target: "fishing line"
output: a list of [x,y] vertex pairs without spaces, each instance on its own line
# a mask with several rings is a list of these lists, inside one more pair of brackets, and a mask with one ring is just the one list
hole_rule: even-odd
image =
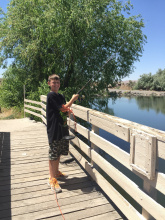
[[[115,55],[113,54],[107,61],[96,73],[99,73],[104,67]],[[77,92],[77,94],[81,94],[80,93],[87,85],[92,79],[93,78],[89,79],[85,85]]]
[[58,202],[57,193],[55,191],[55,197],[57,204],[58,207],[60,212],[63,219],[64,220],[65,220],[65,218],[60,206]]
[[[118,49],[116,53],[111,56],[106,62],[107,63],[103,63],[105,64],[95,73],[99,73],[110,60],[112,60],[113,57],[116,56],[116,55],[120,50],[126,43],[127,42],[123,43],[123,45]],[[77,94],[81,94],[80,93],[89,83],[92,79],[93,78],[89,79],[86,83],[77,93]]]

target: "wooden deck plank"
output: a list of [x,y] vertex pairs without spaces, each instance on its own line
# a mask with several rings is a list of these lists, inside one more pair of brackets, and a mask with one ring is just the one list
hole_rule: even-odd
[[[9,201],[5,201],[1,203],[0,210],[5,210],[9,202],[11,202],[11,208],[14,208],[24,206],[25,203],[26,205],[30,204],[32,205],[36,203],[37,196],[38,197],[44,196],[43,201],[47,201],[46,196],[52,194],[52,191],[48,188],[47,184],[43,184],[45,185],[39,185],[37,188],[36,186],[28,188],[24,188],[24,192],[23,189],[20,194],[17,190],[17,192],[18,194],[11,196],[11,201],[10,199],[10,195],[8,195],[9,199]],[[72,185],[72,190],[64,189],[63,188],[63,193],[60,194],[60,197],[59,195],[57,196],[61,199],[67,197],[75,196],[81,194],[88,194],[97,190],[97,187],[93,185],[93,186],[87,182],[82,182],[84,183],[80,183]],[[4,199],[7,197],[3,197]],[[25,191],[29,190],[28,191],[28,192]],[[23,200],[23,204],[22,202]]]
[[[0,166],[0,219],[6,220],[8,219],[12,220],[27,219],[62,219],[62,217],[56,202],[55,195],[47,184],[48,178],[48,159],[47,155],[48,149],[48,145],[45,126],[40,123],[33,123],[33,126],[25,126],[25,129],[15,131],[4,134]],[[123,219],[111,203],[103,194],[101,190],[98,186],[82,169],[74,160],[72,163],[64,164],[66,163],[60,163],[60,169],[69,176],[68,178],[59,182],[62,189],[62,193],[58,194],[58,201],[66,220],[69,219]],[[71,158],[69,157],[64,157],[63,160]]]
[[[107,214],[108,212],[109,218],[111,214],[114,210],[114,208],[108,204],[103,204],[105,205],[102,205],[94,207],[90,207],[90,210],[88,210],[86,209],[74,212],[65,214],[65,219],[70,220],[88,219],[90,217],[99,215],[99,218],[101,214],[105,214],[105,213]],[[52,216],[54,217],[50,217],[49,220],[59,220],[59,216]],[[104,220],[104,218],[100,218],[100,220]]]
[[[41,177],[48,180],[48,169],[47,171],[39,172],[35,172],[31,174],[32,173],[25,174],[27,175],[19,176],[18,178],[14,178],[10,179],[10,185],[16,184],[18,183],[22,183],[26,182],[33,181],[40,179]],[[75,176],[77,174],[82,174],[80,173],[84,174],[84,172],[82,170],[78,169],[76,171],[75,169],[73,173],[73,169],[71,172],[67,172],[66,174],[71,176]],[[1,186],[5,186],[9,183],[9,179],[7,178],[2,178],[0,184],[0,189],[1,187]]]
[[115,211],[111,211],[113,212],[102,213],[104,214],[98,214],[97,216],[93,216],[89,218],[85,218],[88,220],[102,220],[100,219],[107,220],[117,220],[122,219],[120,215]]
[[[11,200],[12,204],[11,203],[11,208],[15,208],[23,206],[22,200],[26,200],[23,202],[27,204],[25,205],[31,204],[31,205],[36,203],[36,199],[42,197],[42,196],[44,197],[43,201],[49,201],[50,199],[49,195],[53,194],[51,190],[48,190],[48,186],[42,185],[41,184],[38,190],[37,191],[35,186],[33,190],[31,186],[31,190],[33,191],[30,191],[13,195],[12,197],[11,195]],[[63,191],[61,198],[70,197],[79,195],[84,194],[89,194],[92,192],[94,193],[96,190],[97,189],[93,187],[95,186],[90,186],[86,183],[81,183],[81,189],[76,189],[71,191],[62,189],[64,190]],[[1,203],[0,210],[5,210],[7,206],[7,202],[10,202],[6,198],[10,196],[10,195],[6,195],[8,196],[4,196],[4,201]],[[77,188],[77,185],[75,185],[75,188]],[[86,193],[83,192],[86,191]]]
[[[33,204],[34,210],[33,212],[25,213],[21,215],[12,215],[12,219],[20,220],[25,219],[29,220],[30,219],[38,219],[51,217],[52,215],[55,216],[61,216],[60,212],[57,206],[55,201],[54,200],[52,204],[48,203],[44,204],[43,209],[35,211],[35,207]],[[67,213],[83,210],[85,209],[88,210],[93,207],[99,206],[103,204],[108,204],[108,201],[103,197],[101,198],[94,198],[89,200],[77,202],[77,203],[70,204],[71,200],[71,198],[69,198],[69,204],[65,205],[64,206],[60,204],[60,206],[62,210],[64,215]],[[60,203],[62,202],[61,200]],[[42,203],[43,205],[43,202]],[[40,205],[39,206],[40,208]],[[26,208],[25,209],[26,211]]]
[[[12,216],[22,215],[24,214],[28,214],[32,212],[36,212],[41,211],[48,209],[49,209],[52,207],[57,208],[56,205],[55,196],[53,192],[50,192],[52,193],[48,195],[44,195],[35,198],[35,202],[32,207],[30,199],[28,203],[26,200],[26,203],[22,204],[21,205],[14,208],[12,208]],[[71,204],[74,206],[74,203],[82,202],[88,200],[95,199],[101,197],[96,191],[95,193],[81,194],[74,196],[72,196],[72,201],[70,197],[66,197],[62,199],[59,200],[61,207]],[[6,217],[7,213],[8,212],[4,209],[1,213],[1,217]],[[44,204],[43,202],[43,198],[45,202]],[[65,195],[67,193],[66,191]],[[32,200],[34,201],[34,199]]]
[[[9,175],[11,176],[8,176],[8,175],[4,173],[4,175],[0,175],[2,181],[5,180],[9,179],[12,180],[21,178],[24,175],[26,175],[26,177],[35,176],[40,176],[42,174],[48,174],[48,168],[44,166],[45,167],[42,167],[36,168],[32,170],[32,169],[21,170],[13,172],[14,173]],[[70,175],[74,172],[72,171],[79,172],[81,170],[80,167],[76,166],[72,167],[64,167],[62,168],[63,172],[67,174],[68,175]],[[0,185],[2,185],[1,183],[0,181]]]

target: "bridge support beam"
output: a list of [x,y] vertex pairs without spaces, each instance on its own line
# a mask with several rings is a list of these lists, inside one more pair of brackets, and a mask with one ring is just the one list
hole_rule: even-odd
[[[99,127],[98,127],[94,125],[92,125],[92,132],[94,132],[94,133],[99,135]],[[97,153],[98,149],[98,148],[95,144],[91,143],[91,151],[92,149],[95,150]],[[91,156],[90,155],[91,161],[91,166],[95,167],[96,169],[96,166],[93,161]]]
[[[147,180],[144,180],[143,183],[143,188],[144,192],[145,192],[152,198],[156,201],[157,199],[157,190],[151,186]],[[154,220],[154,219],[143,207],[142,212],[142,214],[145,219],[148,220]]]

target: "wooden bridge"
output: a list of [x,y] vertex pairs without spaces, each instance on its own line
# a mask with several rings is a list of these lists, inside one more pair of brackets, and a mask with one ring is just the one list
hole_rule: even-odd
[[[58,195],[58,202],[64,217],[62,216],[56,201],[55,194],[47,187],[48,173],[48,160],[47,156],[48,146],[45,123],[46,124],[45,114],[46,102],[46,97],[41,95],[41,102],[38,102],[25,99],[25,112],[26,112],[41,118],[44,123],[40,122],[37,123],[27,118],[7,121],[0,121],[0,219],[63,219],[90,219],[88,220],[103,219],[152,219],[165,220],[165,172],[164,168],[165,152],[165,132],[144,126],[119,118],[76,105],[71,106],[77,119],[80,118],[92,125],[90,130],[77,123],[77,129],[78,135],[70,143],[70,156],[61,158],[60,169],[70,176],[64,181],[59,183],[64,191]],[[99,129],[103,129],[108,134],[120,138],[123,142],[129,144],[130,152],[127,152],[116,145],[99,136]],[[71,118],[67,120],[70,127],[74,126],[74,122]],[[74,161],[68,162],[73,157]]]

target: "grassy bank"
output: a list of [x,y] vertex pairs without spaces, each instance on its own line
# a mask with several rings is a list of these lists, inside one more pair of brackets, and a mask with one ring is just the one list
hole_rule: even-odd
[[0,116],[0,120],[16,119],[23,118],[24,114],[23,112],[23,108],[12,108],[8,109],[4,108],[1,108]]

